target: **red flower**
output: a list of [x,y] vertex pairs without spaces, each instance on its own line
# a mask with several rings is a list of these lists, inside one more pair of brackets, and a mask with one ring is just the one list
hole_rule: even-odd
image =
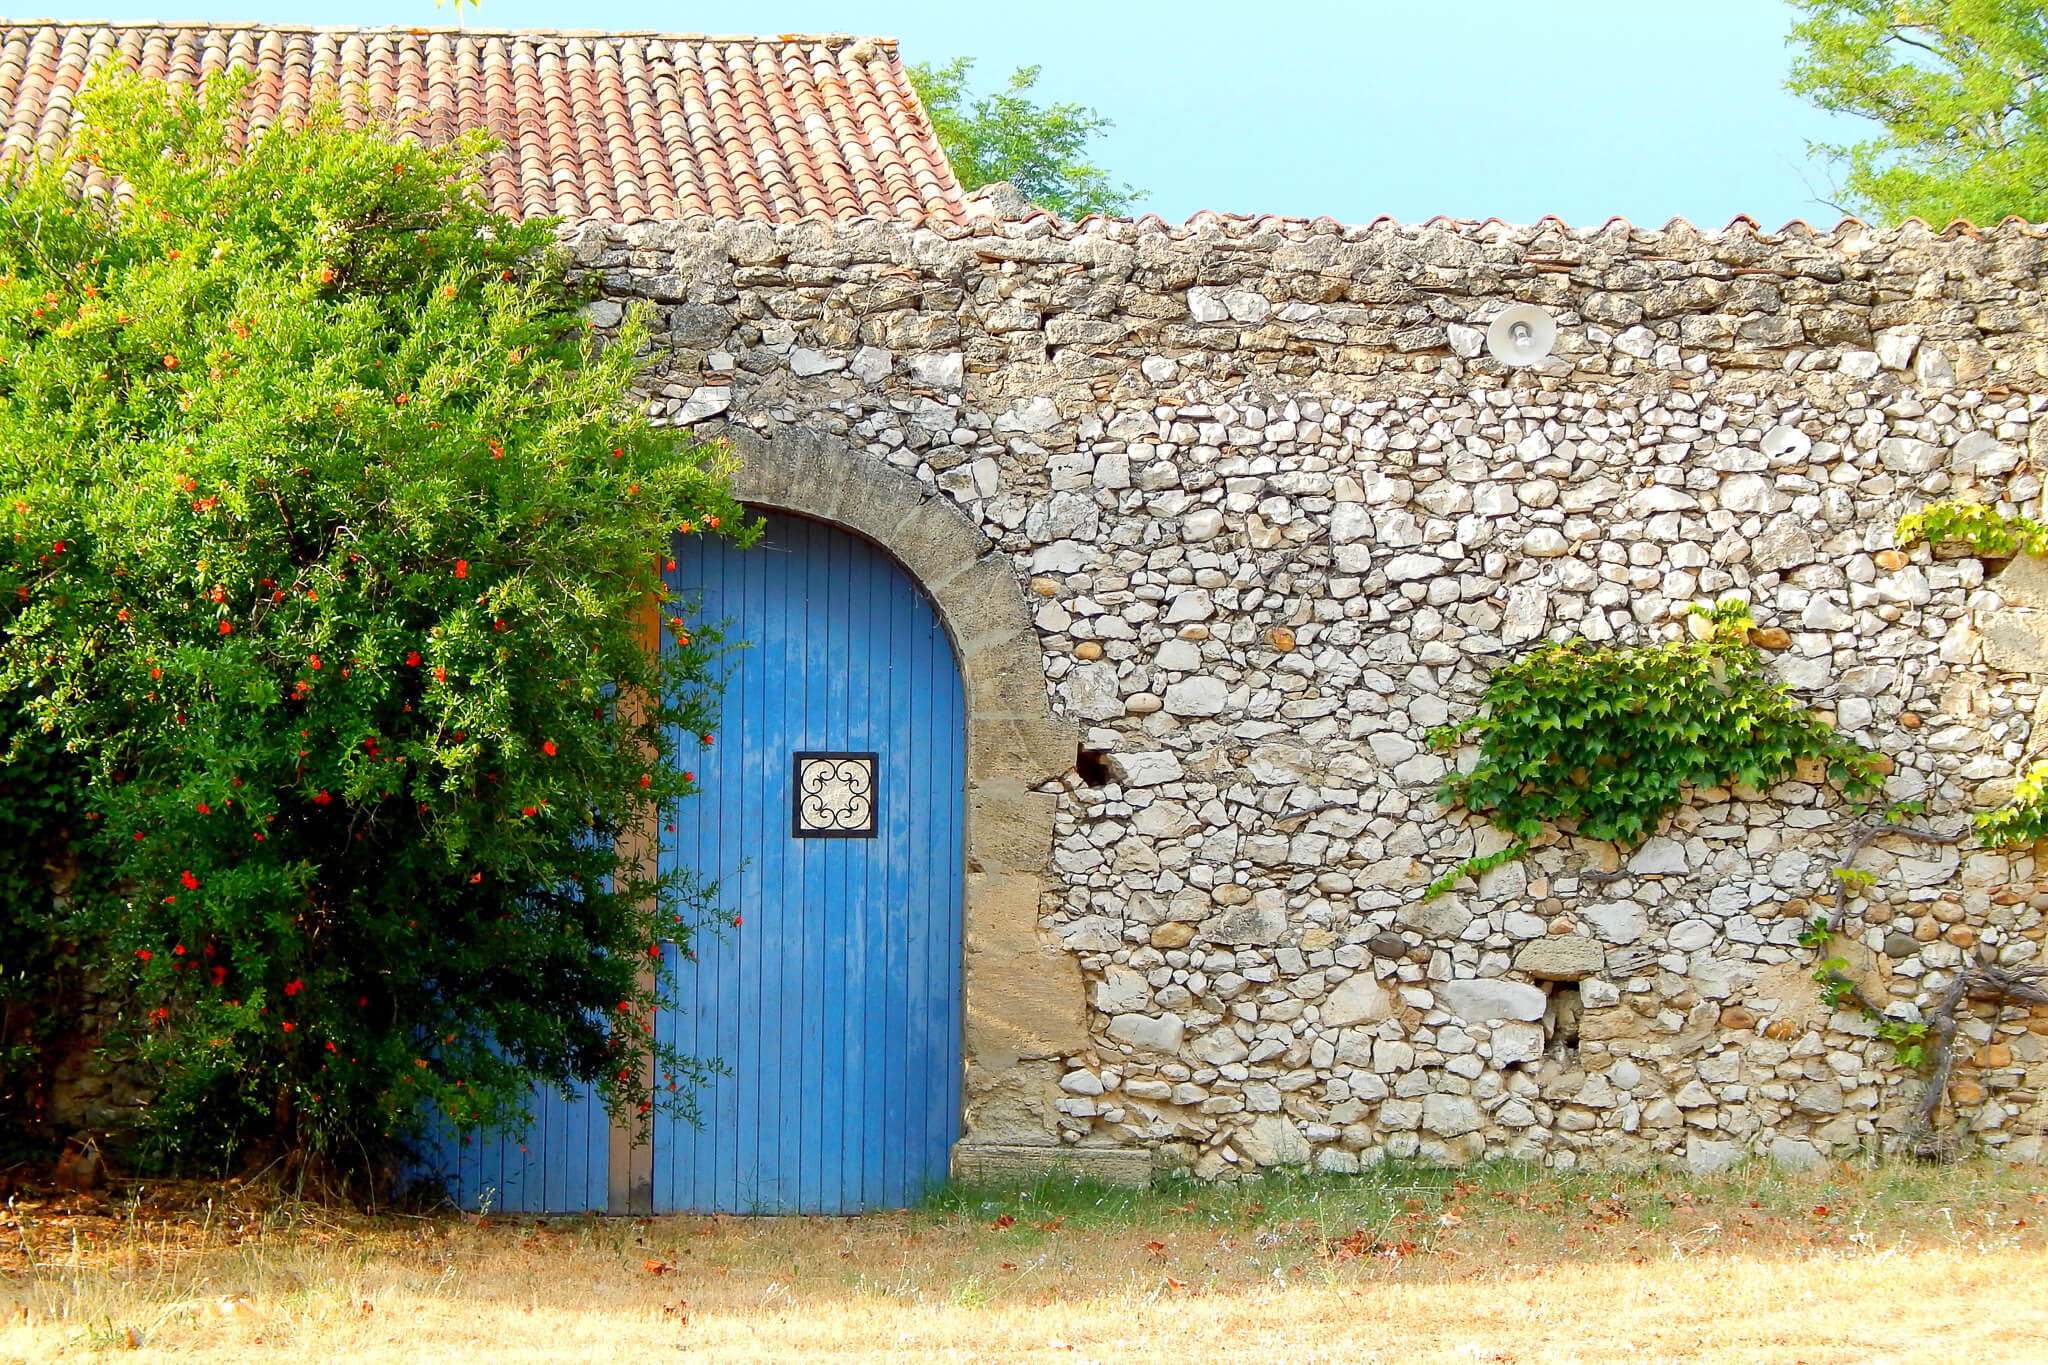
[[436,667],[433,671],[433,676],[437,682],[445,682],[447,676],[446,669],[442,667]]
[[62,540],[58,540],[53,543],[53,552],[62,554],[65,550],[67,544]]
[[233,629],[232,623],[226,620],[222,620],[219,624],[219,633],[223,635],[227,635],[232,633]]
[[732,922],[734,927],[740,927],[743,921],[741,915],[736,914]]
[[330,792],[324,789],[317,792],[313,799],[315,804],[324,805],[331,803],[332,799]]
[[694,781],[694,773],[686,770],[683,775],[685,782]]
[[134,838],[138,841],[142,841],[145,837],[144,832],[138,830],[134,832]]
[[295,979],[284,986],[284,993],[288,996],[294,996],[299,993],[303,988],[303,982],[299,979]]
[[176,356],[167,354],[163,358],[163,363],[166,369],[175,369],[178,363]]
[[557,746],[551,739],[543,742],[542,749],[544,754],[550,757],[556,756],[557,752]]
[[[643,773],[640,778],[640,786],[644,789],[651,787],[651,775]],[[143,836],[138,832],[136,837],[139,839]]]
[[135,956],[144,963],[151,961],[153,956],[151,950],[144,949],[136,951]]
[[212,969],[212,978],[214,986],[220,986],[224,984],[227,974],[227,969],[223,966],[216,966]]
[[713,744],[714,735],[707,733],[700,735],[700,742],[707,746]]
[[322,669],[322,662],[320,658],[317,654],[309,655],[309,662],[312,669],[317,670]]
[[201,802],[197,804],[197,812],[203,814],[210,814],[210,809],[207,803]]
[[408,652],[406,660],[407,666],[418,667],[421,663],[421,657],[417,650]]
[[468,570],[468,562],[464,559],[458,559],[455,567],[454,574],[458,579],[462,579],[466,578]]
[[283,1031],[290,1032],[295,1029],[295,1024],[290,1021],[284,1021],[281,1026]]
[[160,1026],[168,1021],[168,1010],[164,1007],[157,1007],[151,1011],[149,1017],[153,1026]]
[[709,526],[715,529],[720,525],[719,517],[711,516],[706,519]]
[[183,956],[187,951],[184,945],[181,943],[174,946],[172,951],[174,956]]
[[537,811],[536,807],[530,806],[526,806],[522,808],[522,815],[526,817],[532,817],[536,815]]
[[180,877],[181,884],[188,890],[197,890],[200,884],[198,880],[190,870],[185,870]]

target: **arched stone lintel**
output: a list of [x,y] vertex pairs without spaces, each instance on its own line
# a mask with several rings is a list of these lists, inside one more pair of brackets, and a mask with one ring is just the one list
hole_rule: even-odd
[[1053,715],[1046,698],[1040,647],[1027,602],[1006,557],[996,552],[974,522],[945,496],[905,474],[853,450],[845,441],[802,428],[787,428],[768,440],[738,428],[727,435],[742,463],[733,484],[741,502],[795,513],[839,526],[872,541],[896,559],[933,600],[953,644],[966,689],[970,734],[969,779],[1007,777],[1035,786],[1072,769],[1078,735],[1073,724]]
[[[1076,1150],[1060,1145],[1054,1123],[1060,1058],[1090,1046],[1084,990],[1077,960],[1038,933],[1040,902],[1050,883],[1056,795],[1036,789],[1073,768],[1079,736],[1075,724],[1052,713],[1045,689],[1040,641],[1015,570],[966,513],[942,493],[831,436],[801,427],[784,427],[767,439],[739,427],[725,433],[741,461],[733,491],[744,504],[798,514],[842,527],[876,544],[897,560],[933,600],[961,667],[967,708],[965,946],[965,1134],[955,1149],[955,1169],[968,1175],[1016,1166],[1072,1164]],[[1106,1152],[1126,1179],[1143,1153]]]

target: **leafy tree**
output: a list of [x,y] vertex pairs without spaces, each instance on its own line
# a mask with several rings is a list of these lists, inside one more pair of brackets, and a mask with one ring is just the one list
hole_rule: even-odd
[[922,62],[911,67],[911,78],[959,180],[970,191],[1001,180],[1014,184],[1030,201],[1072,221],[1092,214],[1125,215],[1144,194],[1128,185],[1119,185],[1083,155],[1090,140],[1112,123],[1092,108],[1071,102],[1040,106],[1028,98],[1042,71],[1038,65],[1017,69],[1000,92],[970,100],[967,87],[973,58],[960,57],[941,67]]
[[162,1083],[153,1126],[172,1151],[242,1145],[349,1155],[418,1134],[433,1110],[457,1125],[489,1125],[520,1113],[531,1081],[593,1084],[617,1112],[686,1105],[697,1064],[660,1047],[657,1094],[641,1078],[664,941],[687,941],[709,914],[704,889],[677,873],[651,878],[637,855],[691,788],[688,753],[712,741],[714,635],[671,615],[669,649],[650,649],[670,535],[741,526],[724,451],[649,429],[628,399],[644,320],[601,349],[580,321],[544,220],[514,224],[490,213],[474,177],[482,139],[435,150],[344,128],[332,111],[240,146],[232,80],[202,97],[126,77],[96,83],[81,104],[81,159],[120,195],[79,194],[76,167],[33,165],[0,186],[0,605],[0,692],[81,765],[84,841],[119,893],[79,901],[71,925],[134,990],[130,1024]]
[[2033,0],[1792,0],[1805,16],[1792,30],[1798,50],[1788,87],[1825,109],[1873,119],[1884,127],[1881,135],[1856,144],[1817,146],[1844,168],[1843,193],[1852,206],[1892,219],[1915,215],[1939,225],[1960,217],[1990,224],[2009,214],[2036,220],[2048,218],[2048,9]]

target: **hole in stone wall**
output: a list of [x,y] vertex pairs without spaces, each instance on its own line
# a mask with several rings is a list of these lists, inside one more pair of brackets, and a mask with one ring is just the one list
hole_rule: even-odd
[[1081,746],[1077,749],[1076,772],[1083,782],[1091,788],[1099,788],[1109,785],[1113,779],[1107,761],[1108,751]]
[[1543,1022],[1550,1049],[1568,1061],[1575,1057],[1580,1045],[1580,1026],[1582,1014],[1582,1000],[1578,982],[1554,982],[1549,984],[1549,999]]

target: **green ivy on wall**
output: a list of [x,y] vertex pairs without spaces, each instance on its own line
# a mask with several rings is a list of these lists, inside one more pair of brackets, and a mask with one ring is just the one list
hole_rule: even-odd
[[[2024,517],[2004,515],[1989,505],[1951,501],[1938,502],[1900,518],[1895,531],[1902,549],[1921,543],[1960,542],[1980,557],[2004,559],[2019,555],[2048,556],[2048,525]],[[1983,844],[2002,847],[2024,846],[2048,836],[2048,760],[2034,764],[2016,780],[2013,799],[2000,808],[1972,816]]]
[[1485,816],[1514,840],[1500,851],[1467,860],[1431,886],[1427,894],[1440,896],[1464,876],[1481,873],[1521,855],[1547,822],[1570,821],[1580,836],[1634,845],[1680,804],[1687,786],[1734,785],[1766,787],[1792,774],[1800,760],[1823,761],[1830,777],[1852,800],[1865,800],[1880,788],[1884,759],[1838,736],[1771,678],[1747,636],[1754,624],[1746,603],[1732,600],[1692,611],[1707,624],[1702,636],[1644,646],[1601,645],[1581,639],[1544,643],[1498,670],[1489,683],[1481,715],[1435,728],[1428,734],[1433,747],[1444,751],[1477,740],[1478,764],[1445,780],[1438,799]]

